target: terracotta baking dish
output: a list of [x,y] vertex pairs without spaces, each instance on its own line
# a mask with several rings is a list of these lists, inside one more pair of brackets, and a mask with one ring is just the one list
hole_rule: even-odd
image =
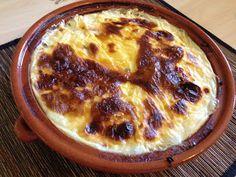
[[[18,137],[24,141],[32,141],[37,139],[41,139],[50,147],[64,156],[80,164],[99,170],[120,173],[136,173],[151,172],[165,169],[170,167],[174,167],[186,161],[191,159],[205,150],[213,144],[220,136],[225,129],[231,117],[234,104],[234,80],[228,62],[216,44],[200,29],[192,23],[184,18],[166,9],[149,3],[141,2],[138,0],[88,0],[76,2],[56,10],[43,17],[28,30],[19,43],[16,50],[11,68],[11,77],[12,91],[17,105],[22,115],[17,120],[15,126],[15,131]],[[219,82],[218,87],[218,95],[219,103],[215,112],[208,121],[201,129],[203,139],[196,145],[194,145],[189,149],[170,157],[164,155],[163,158],[157,158],[158,154],[147,154],[144,156],[134,157],[123,157],[110,153],[102,152],[75,141],[69,138],[59,131],[47,118],[40,108],[33,94],[30,83],[29,74],[31,55],[46,30],[63,19],[67,19],[77,13],[83,14],[100,11],[112,7],[137,7],[153,15],[160,16],[166,19],[171,23],[187,31],[190,36],[205,52],[214,70],[218,77]]]

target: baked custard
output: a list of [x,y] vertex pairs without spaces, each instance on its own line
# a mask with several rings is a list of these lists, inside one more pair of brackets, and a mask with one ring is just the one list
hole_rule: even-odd
[[114,8],[109,10],[83,15],[76,15],[66,21],[62,21],[46,32],[32,55],[31,70],[30,74],[32,87],[36,98],[42,109],[51,122],[66,135],[77,141],[102,151],[128,155],[135,155],[158,151],[164,151],[171,147],[180,145],[198,131],[204,124],[215,110],[217,103],[217,80],[212,68],[205,54],[198,45],[194,43],[185,31],[171,24],[161,17],[156,17],[137,9]]

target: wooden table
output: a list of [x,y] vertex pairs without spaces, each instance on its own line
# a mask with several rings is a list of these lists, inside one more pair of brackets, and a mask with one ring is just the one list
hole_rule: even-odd
[[234,0],[180,0],[165,0],[165,3],[166,2],[179,11],[212,33],[220,39],[222,40],[233,48],[236,49],[236,37],[235,33],[236,29],[236,1]]
[[65,5],[77,1],[75,0],[0,0],[0,18],[1,16],[0,25],[0,45],[15,39],[21,37],[30,26],[40,18],[48,13],[53,10],[60,7]]
[[[232,176],[236,175],[236,149],[236,109],[226,131],[217,142],[213,146],[196,158],[189,162],[179,166],[176,168],[167,170],[160,172],[141,175],[114,175],[93,170],[89,168],[83,167],[75,163],[64,158],[60,155],[53,151],[43,143],[40,141],[36,141],[32,143],[23,143],[17,139],[13,131],[14,123],[19,114],[11,94],[9,71],[11,61],[11,57],[15,50],[16,41],[14,43],[0,47],[0,125],[0,177],[69,177],[82,176],[86,177],[91,176],[143,176],[147,177],[162,176],[187,176],[185,177],[194,176]],[[219,46],[223,51],[229,62],[235,78],[236,80],[236,54],[231,52],[223,46],[219,44]]]

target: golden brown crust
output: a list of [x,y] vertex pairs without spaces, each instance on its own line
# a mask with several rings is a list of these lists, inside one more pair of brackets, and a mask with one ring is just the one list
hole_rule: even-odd
[[[210,67],[209,63],[205,62],[205,55],[193,44],[189,42],[184,33],[171,26],[166,25],[163,19],[154,23],[154,19],[149,21],[143,18],[116,18],[112,19],[100,18],[99,13],[86,16],[77,16],[71,19],[70,25],[64,24],[58,25],[63,31],[55,29],[46,36],[44,40],[47,44],[46,48],[38,48],[35,53],[34,58],[32,79],[35,93],[41,106],[55,125],[64,132],[75,139],[105,151],[129,154],[136,154],[158,150],[164,150],[172,146],[179,144],[194,133],[197,129],[194,124],[199,128],[203,124],[214,108],[215,101],[208,99],[214,97],[214,75]],[[95,16],[101,22],[92,25]],[[201,74],[208,73],[207,79],[201,79]],[[213,85],[204,84],[203,80],[209,80]],[[197,116],[198,108],[202,110],[200,117]],[[206,65],[206,72],[199,66]],[[179,39],[178,32],[185,38]],[[208,103],[206,109],[201,106]],[[158,27],[164,25],[168,28]],[[90,23],[88,27],[85,22]]]
[[[120,100],[120,91],[118,87],[121,83],[130,82],[141,87],[151,94],[158,94],[163,89],[170,90],[173,96],[177,97],[180,99],[169,109],[179,114],[186,114],[187,107],[184,101],[197,102],[201,96],[201,89],[196,85],[187,80],[182,69],[176,66],[183,56],[183,48],[176,46],[170,46],[166,45],[156,54],[149,42],[150,38],[156,40],[160,43],[163,41],[171,41],[175,39],[171,33],[163,31],[151,31],[155,25],[144,20],[138,19],[126,19],[122,18],[120,21],[113,24],[104,24],[106,35],[121,35],[120,30],[126,25],[130,23],[136,23],[141,26],[147,28],[146,32],[137,41],[140,46],[137,61],[138,70],[129,76],[106,68],[92,60],[79,58],[74,51],[69,45],[61,44],[58,45],[51,56],[44,54],[40,57],[38,64],[40,76],[37,85],[37,89],[49,89],[53,91],[43,95],[43,99],[48,107],[55,111],[63,114],[70,113],[76,113],[84,101],[88,99],[94,99],[95,96],[100,96],[110,92],[111,96],[98,102],[93,104],[91,111],[92,121],[86,127],[85,131],[90,134],[98,133],[116,140],[122,140],[134,135],[135,129],[131,122],[135,120],[135,115],[131,104]],[[155,138],[157,129],[161,126],[163,117],[151,100],[147,100],[144,104],[149,112],[149,116],[147,119],[147,126],[143,136],[148,140]],[[121,113],[130,115],[131,119],[119,124],[107,125],[103,122],[111,122],[110,119],[118,119]],[[100,48],[95,44],[90,42],[89,48],[94,56]],[[42,70],[46,68],[52,70],[52,74],[44,74]],[[92,90],[85,89],[88,84],[92,85]],[[112,51],[115,44],[109,44]],[[79,92],[77,87],[83,88]]]

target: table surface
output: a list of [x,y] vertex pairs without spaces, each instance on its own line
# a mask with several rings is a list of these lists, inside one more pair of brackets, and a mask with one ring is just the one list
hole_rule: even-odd
[[[163,0],[193,20],[212,33],[220,39],[232,47],[236,52],[236,35],[232,35],[236,30],[236,4],[235,0],[197,0],[199,1],[191,0]],[[12,0],[0,0],[0,45],[22,36],[27,29],[36,21],[41,17],[53,10],[64,5],[77,1],[78,0]]]
[[[30,143],[23,143],[17,139],[13,131],[15,121],[19,114],[13,99],[10,86],[9,70],[11,62],[11,57],[15,50],[15,44],[12,44],[0,49],[0,119],[0,177],[67,177],[82,176],[86,177],[91,176],[142,176],[146,177],[163,176],[214,176],[214,177],[221,176],[236,176],[236,149],[236,111],[234,108],[234,113],[226,131],[224,133],[216,143],[206,151],[194,159],[189,162],[172,169],[166,170],[161,172],[151,173],[143,175],[114,175],[107,173],[99,172],[79,165],[71,161],[66,159],[57,153],[53,151],[41,141],[37,141]],[[232,53],[227,49],[219,44],[220,49],[221,48],[228,60],[235,78],[236,80],[236,54]]]
[[191,19],[202,26],[209,31],[222,40],[226,43],[228,44],[236,50],[236,37],[235,33],[236,29],[236,1],[234,0],[180,0],[164,0],[179,11],[184,14]]
[[77,1],[75,0],[0,0],[0,45],[1,45],[17,38],[20,38],[31,25],[43,16],[53,10],[60,7],[65,5]]

